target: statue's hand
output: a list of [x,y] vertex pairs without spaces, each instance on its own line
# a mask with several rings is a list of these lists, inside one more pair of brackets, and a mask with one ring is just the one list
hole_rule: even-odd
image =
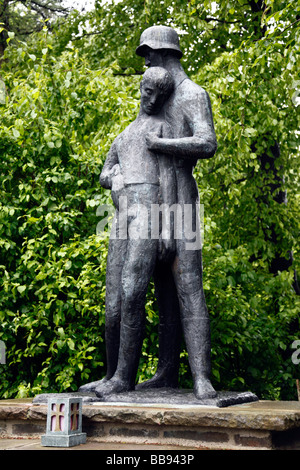
[[112,199],[114,204],[117,209],[119,208],[119,199],[122,194],[124,187],[125,187],[124,182],[123,175],[119,172],[117,175],[112,178],[112,184],[111,193]]
[[119,164],[115,164],[112,168],[111,173],[112,177],[114,177],[120,174],[121,173],[120,166]]
[[112,178],[112,191],[119,191],[123,189],[124,187],[124,182],[123,177],[121,173],[118,173],[117,175]]
[[155,146],[157,143],[159,139],[159,138],[156,133],[152,132],[151,132],[147,134],[145,138],[146,142],[146,144],[149,150],[155,150]]
[[161,123],[157,131],[155,132],[149,132],[145,137],[146,144],[149,150],[158,150],[159,145],[159,141],[162,136],[163,126]]

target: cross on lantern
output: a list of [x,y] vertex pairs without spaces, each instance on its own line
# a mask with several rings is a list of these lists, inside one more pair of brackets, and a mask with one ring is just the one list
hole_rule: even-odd
[[[58,404],[54,403],[52,404],[51,421],[51,430],[57,432],[62,430],[62,425],[64,421],[64,411],[65,405],[63,404]],[[55,427],[53,430],[53,419],[55,423]]]
[[79,406],[79,403],[72,403],[71,406],[71,415],[70,413],[71,419],[71,430],[73,431],[77,429],[78,427]]

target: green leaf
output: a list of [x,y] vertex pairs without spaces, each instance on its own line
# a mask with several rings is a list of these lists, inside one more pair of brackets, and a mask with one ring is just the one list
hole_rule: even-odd
[[71,339],[69,339],[67,340],[68,346],[71,350],[75,350],[75,344],[73,340]]
[[25,292],[25,291],[27,287],[26,285],[21,285],[17,287],[18,292],[21,293]]
[[20,132],[15,128],[13,128],[12,131],[15,138],[19,138],[20,136]]

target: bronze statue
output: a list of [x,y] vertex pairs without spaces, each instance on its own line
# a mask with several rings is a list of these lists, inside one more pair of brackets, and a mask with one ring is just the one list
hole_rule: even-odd
[[[107,374],[104,379],[80,387],[80,391],[93,392],[99,397],[134,390],[144,331],[144,310],[147,287],[152,275],[154,279],[160,317],[158,369],[154,377],[135,388],[141,390],[148,388],[173,387],[178,386],[178,377],[181,325],[186,345],[194,386],[194,394],[199,399],[212,398],[217,395],[210,382],[210,325],[202,284],[202,264],[198,216],[199,195],[193,172],[198,159],[212,158],[217,147],[209,96],[202,88],[191,81],[185,73],[180,63],[181,52],[177,33],[173,29],[163,26],[153,26],[144,31],[136,52],[144,58],[149,69],[145,72],[141,85],[141,109],[137,118],[113,143],[100,176],[101,185],[112,190],[112,197],[117,208],[112,231],[114,236],[110,238],[107,269],[106,318]],[[151,218],[152,208],[161,204],[177,207],[176,215],[169,224],[169,236],[165,236],[160,221],[158,230]],[[193,238],[184,230],[186,206],[190,208]],[[125,213],[119,203],[125,200],[127,205]]]

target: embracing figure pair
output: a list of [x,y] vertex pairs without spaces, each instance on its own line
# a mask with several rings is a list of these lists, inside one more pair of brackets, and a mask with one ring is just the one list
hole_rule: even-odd
[[[141,103],[139,115],[113,142],[100,176],[100,185],[111,190],[116,210],[108,252],[106,283],[106,311],[105,336],[107,355],[107,375],[101,380],[83,385],[79,390],[83,392],[94,392],[98,397],[138,389],[169,387],[177,388],[181,334],[183,332],[193,379],[195,396],[199,399],[212,398],[217,395],[210,382],[211,365],[210,352],[210,324],[202,284],[202,268],[201,243],[194,243],[184,229],[185,207],[189,206],[195,241],[200,239],[198,216],[199,198],[197,185],[192,173],[198,159],[212,158],[217,147],[210,102],[207,92],[190,80],[180,64],[181,52],[177,33],[173,29],[163,26],[153,26],[143,32],[136,53],[145,58],[146,70],[141,83]],[[146,292],[152,275],[154,280],[159,310],[159,358],[157,371],[153,378],[135,387],[135,383],[144,334]],[[169,223],[159,223],[158,231],[152,216],[152,208],[158,205],[181,208]],[[120,236],[125,218],[126,236]],[[126,201],[126,211],[122,210],[122,201]],[[158,232],[159,237],[150,236]],[[166,233],[162,227],[168,227]]]

